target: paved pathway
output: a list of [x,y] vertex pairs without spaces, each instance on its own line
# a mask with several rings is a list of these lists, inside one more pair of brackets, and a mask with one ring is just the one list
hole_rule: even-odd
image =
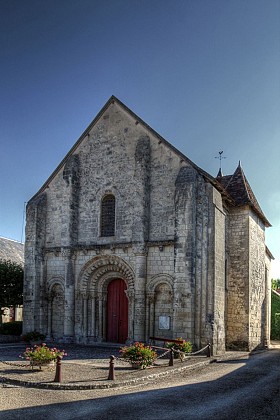
[[128,420],[138,420],[147,419],[152,420],[176,418],[184,420],[188,418],[211,420],[254,420],[280,419],[279,399],[280,395],[279,387],[280,379],[280,351],[277,347],[269,351],[256,354],[252,356],[248,354],[238,359],[228,358],[194,371],[185,371],[178,374],[156,379],[143,384],[113,389],[106,389],[59,391],[55,390],[5,386],[0,391],[0,417],[6,420],[21,419],[29,420],[34,418],[48,420],[60,418],[64,420],[81,419],[92,419],[97,420],[107,418],[111,420],[123,419]]

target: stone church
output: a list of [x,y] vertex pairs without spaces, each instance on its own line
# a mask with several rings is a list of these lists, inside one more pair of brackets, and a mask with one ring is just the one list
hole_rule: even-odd
[[149,337],[182,338],[190,340],[197,349],[210,342],[216,355],[228,348],[242,348],[250,350],[269,343],[269,270],[272,256],[265,244],[265,228],[270,226],[256,199],[240,164],[233,175],[213,177],[200,168],[163,138],[116,98],[112,96],[42,187],[28,203],[26,227],[24,303],[24,333],[36,329],[57,341],[93,344],[97,342],[126,343],[136,340],[148,341]]

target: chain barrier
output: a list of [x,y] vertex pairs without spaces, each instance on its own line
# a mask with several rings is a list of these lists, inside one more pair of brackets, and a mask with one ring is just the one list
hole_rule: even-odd
[[18,364],[14,362],[9,362],[2,360],[0,360],[0,364],[1,363],[12,366],[23,368],[30,367],[30,364]]
[[[208,350],[207,355],[207,357],[210,357],[211,349],[210,351],[211,347],[210,343],[203,348],[195,352],[190,353],[186,354],[186,353],[179,350],[173,348],[167,349],[163,347],[153,346],[149,346],[157,350],[161,350],[165,351],[161,355],[157,356],[155,360],[153,361],[152,365],[155,365],[156,360],[160,359],[164,357],[168,354],[170,354],[169,361],[169,366],[173,366],[173,362],[174,354],[176,354],[177,353],[181,361],[182,362],[183,362],[185,358],[197,355],[197,354],[201,353],[207,349]],[[122,363],[126,363],[131,364],[131,361],[126,360],[123,358],[111,355],[110,359],[108,380],[115,380],[115,361],[118,361]],[[138,361],[141,362],[141,358]],[[135,362],[137,363],[137,359]]]
[[210,346],[208,343],[205,347],[195,352],[193,352],[186,355],[188,355],[193,356],[191,355],[196,355],[202,352],[210,347]]
[[[157,350],[165,350],[162,354],[157,356],[153,363],[157,362],[155,361],[157,360],[165,357],[173,351],[174,355],[175,354],[177,353],[179,357],[182,362],[187,357],[195,356],[196,355],[203,352],[204,351],[209,348],[209,344],[203,348],[195,352],[185,354],[187,353],[174,349],[166,349],[165,347],[151,346],[153,345],[149,346],[152,347]],[[130,361],[120,357],[114,356],[114,360],[124,364],[131,364],[131,362]]]

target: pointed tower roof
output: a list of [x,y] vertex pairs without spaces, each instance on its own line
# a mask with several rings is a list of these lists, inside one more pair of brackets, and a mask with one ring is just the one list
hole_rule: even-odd
[[266,227],[272,226],[271,225],[265,216],[257,200],[247,179],[241,166],[240,160],[237,168],[233,175],[217,177],[217,179],[234,200],[236,206],[250,205],[253,209],[263,221]]
[[220,168],[216,178],[218,179],[223,177],[223,174],[221,168]]

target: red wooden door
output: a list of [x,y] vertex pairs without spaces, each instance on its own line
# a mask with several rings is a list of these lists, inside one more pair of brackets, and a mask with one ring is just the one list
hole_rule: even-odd
[[107,299],[107,342],[125,343],[128,336],[128,301],[127,297],[125,293],[126,287],[124,280],[120,279],[114,279],[109,283],[107,291],[108,292]]

